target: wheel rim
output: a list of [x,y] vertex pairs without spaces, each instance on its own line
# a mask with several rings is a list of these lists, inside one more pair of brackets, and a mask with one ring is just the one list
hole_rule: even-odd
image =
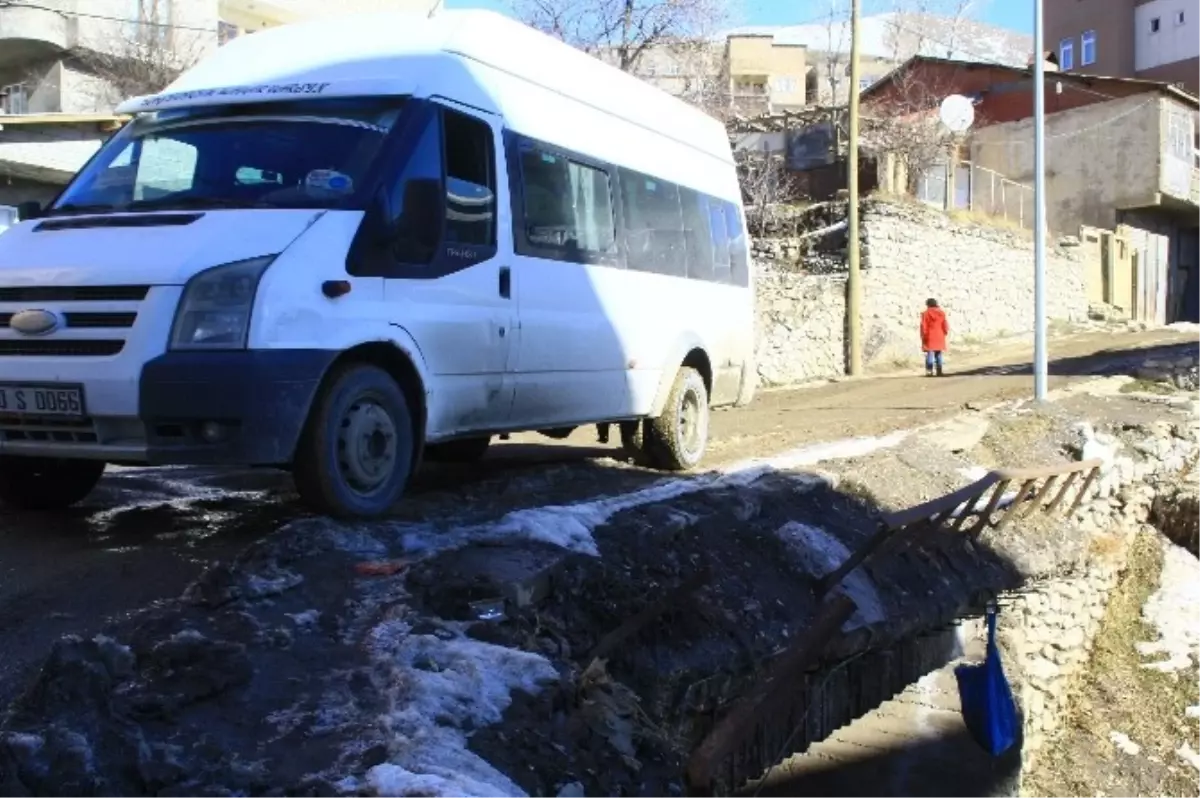
[[691,462],[697,459],[705,443],[707,420],[702,401],[694,390],[688,390],[682,394],[678,415],[678,438],[681,450]]
[[384,485],[392,475],[396,465],[397,439],[395,423],[385,408],[374,399],[363,397],[355,401],[346,411],[340,423],[337,440],[339,469],[346,484],[358,494],[369,494]]

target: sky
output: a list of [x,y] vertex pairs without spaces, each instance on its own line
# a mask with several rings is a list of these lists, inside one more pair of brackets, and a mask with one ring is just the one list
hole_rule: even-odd
[[[830,6],[830,0],[743,0],[743,23],[750,25],[794,25],[812,22],[825,17]],[[975,10],[968,13],[971,17],[990,24],[1015,30],[1025,34],[1032,34],[1033,20],[1033,0],[977,0],[973,4]],[[485,8],[507,13],[511,7],[509,0],[446,0],[446,8]],[[863,14],[879,13],[889,9],[890,4],[885,0],[863,0]]]

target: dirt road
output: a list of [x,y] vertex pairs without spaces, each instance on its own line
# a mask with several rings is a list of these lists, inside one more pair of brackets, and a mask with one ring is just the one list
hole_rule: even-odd
[[[0,707],[20,690],[55,638],[67,633],[94,634],[107,619],[176,595],[208,564],[226,558],[287,520],[302,516],[286,476],[267,471],[244,471],[113,469],[86,506],[54,518],[0,512],[0,638],[6,655],[0,659]],[[748,408],[714,414],[710,462],[714,465],[772,453],[808,443],[912,427],[958,411],[966,403],[985,405],[1031,394],[1028,345],[1009,345],[950,361],[946,378],[930,380],[918,375],[887,375],[796,390],[765,392]],[[411,496],[397,512],[402,519],[471,521],[492,518],[510,510],[632,490],[657,477],[614,460],[615,449],[594,445],[593,430],[584,429],[562,443],[528,435],[497,446],[482,463],[468,468],[428,469],[416,477]],[[1109,332],[1079,335],[1052,342],[1051,388],[1093,374],[1118,371],[1147,356],[1147,349],[1195,342],[1195,335],[1160,331],[1116,336]]]

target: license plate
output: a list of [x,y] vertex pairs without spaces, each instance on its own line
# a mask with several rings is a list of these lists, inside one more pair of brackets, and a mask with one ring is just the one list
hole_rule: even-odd
[[83,391],[80,387],[17,385],[0,385],[0,415],[12,415],[67,417],[79,418],[85,415]]

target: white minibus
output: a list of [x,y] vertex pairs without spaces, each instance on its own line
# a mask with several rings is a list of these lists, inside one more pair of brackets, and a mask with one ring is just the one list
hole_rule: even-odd
[[290,469],[302,499],[323,512],[346,517],[378,517],[395,504],[420,461],[480,459],[495,435],[534,430],[559,438],[578,426],[614,421],[632,455],[662,470],[692,470],[705,454],[710,407],[746,403],[754,392],[752,279],[739,185],[726,131],[717,120],[622,72],[497,13],[447,10],[430,18],[400,13],[358,15],[291,25],[240,37],[215,51],[159,94],[126,101],[117,111],[131,116],[46,208],[23,208],[22,221],[0,236],[0,503],[22,509],[55,509],[83,500],[110,464],[267,466]]

